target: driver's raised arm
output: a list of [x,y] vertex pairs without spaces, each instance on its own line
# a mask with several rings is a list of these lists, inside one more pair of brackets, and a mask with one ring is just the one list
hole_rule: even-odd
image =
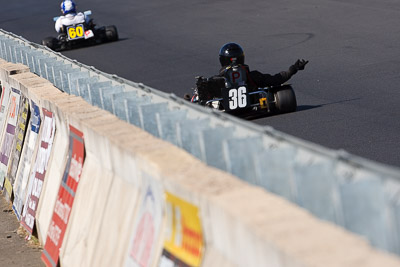
[[266,74],[264,74],[258,71],[252,71],[249,73],[250,77],[253,81],[258,87],[277,86],[282,84],[289,80],[292,76],[298,72],[298,70],[304,70],[305,65],[309,62],[305,60],[297,60],[294,64],[289,67],[288,71],[283,71],[274,75]]

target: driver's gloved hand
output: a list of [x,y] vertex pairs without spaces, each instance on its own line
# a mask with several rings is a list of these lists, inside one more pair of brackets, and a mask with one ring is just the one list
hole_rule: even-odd
[[306,65],[309,61],[307,61],[303,59],[300,60],[299,58],[295,63],[294,66],[295,66],[297,70],[304,70],[304,69]]
[[305,70],[304,69],[306,65],[309,61],[307,61],[303,59],[298,59],[291,67],[290,65],[289,72],[291,76],[297,73],[297,71],[301,70]]

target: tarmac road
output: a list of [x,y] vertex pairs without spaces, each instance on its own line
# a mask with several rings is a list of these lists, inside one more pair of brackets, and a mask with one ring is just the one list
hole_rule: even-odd
[[15,267],[25,266],[23,267],[45,266],[44,265],[40,258],[42,251],[38,245],[34,245],[30,240],[29,244],[25,239],[25,235],[20,226],[12,209],[11,204],[7,202],[2,194],[0,194],[0,266]]
[[[89,9],[93,11],[93,17],[99,26],[115,24],[118,28],[121,41],[114,43],[64,52],[69,57],[102,70],[180,96],[189,91],[194,84],[194,77],[198,75],[211,76],[219,70],[218,50],[224,43],[232,41],[240,43],[246,51],[246,62],[253,69],[272,74],[285,70],[299,58],[304,58],[310,61],[305,70],[295,75],[290,81],[295,89],[299,107],[296,113],[261,118],[252,122],[262,125],[268,125],[287,133],[335,149],[344,149],[354,154],[388,164],[400,167],[400,51],[399,46],[400,2],[395,0],[306,0],[302,1],[290,0],[250,1],[228,0],[178,0],[164,1],[160,0],[134,1],[76,0],[81,11]],[[41,0],[27,2],[1,0],[0,27],[38,43],[45,37],[55,35],[52,17],[60,15],[58,2]]]

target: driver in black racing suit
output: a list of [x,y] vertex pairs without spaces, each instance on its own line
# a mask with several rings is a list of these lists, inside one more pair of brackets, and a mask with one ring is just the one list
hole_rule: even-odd
[[[249,66],[244,64],[244,53],[242,47],[236,43],[228,43],[223,45],[219,53],[219,59],[222,67],[219,74],[211,77],[207,79],[201,76],[196,78],[196,89],[199,100],[199,103],[204,105],[207,101],[217,97],[221,97],[221,88],[229,88],[235,86],[239,86],[246,83],[250,91],[255,91],[259,88],[271,86],[277,86],[282,84],[289,80],[299,70],[303,70],[308,61],[298,59],[293,65],[289,67],[289,70],[280,72],[274,75],[264,74],[258,71],[250,71]],[[185,96],[186,100],[189,97]]]

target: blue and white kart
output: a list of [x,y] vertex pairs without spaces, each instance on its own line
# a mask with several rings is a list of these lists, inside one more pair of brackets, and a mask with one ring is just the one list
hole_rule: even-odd
[[[90,45],[94,45],[102,43],[116,41],[119,39],[117,29],[114,25],[109,26],[105,26],[97,28],[92,19],[88,17],[93,13],[90,11],[84,11],[86,21],[82,23],[72,24],[74,25],[63,26],[57,38],[55,37],[48,37],[42,40],[42,45],[46,46],[53,50],[58,51],[67,50]],[[52,21],[57,21],[58,17],[54,17]]]

